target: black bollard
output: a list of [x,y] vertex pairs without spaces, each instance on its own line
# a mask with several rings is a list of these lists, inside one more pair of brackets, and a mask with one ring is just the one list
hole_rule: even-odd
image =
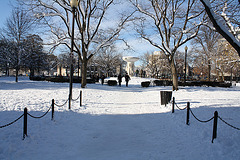
[[186,124],[189,125],[189,121],[190,109],[190,102],[187,102],[187,117]]
[[25,108],[24,111],[24,120],[23,133],[23,141],[25,138],[26,135],[27,137],[27,108]]
[[217,123],[218,117],[218,113],[216,110],[214,113],[214,120],[213,129],[212,142],[213,144],[213,141],[216,137],[217,139]]
[[174,109],[175,101],[175,97],[173,97],[172,108],[172,113],[174,113]]
[[[68,98],[69,104],[69,111],[71,108],[71,103],[72,97],[72,93],[69,93],[69,100]],[[71,91],[70,90],[70,92],[71,92]]]
[[80,106],[82,106],[82,89],[80,92]]
[[54,99],[52,99],[52,119],[50,120],[54,120]]

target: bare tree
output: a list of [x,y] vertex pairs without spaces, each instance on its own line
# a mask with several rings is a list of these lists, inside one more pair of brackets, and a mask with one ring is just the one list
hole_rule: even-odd
[[215,63],[215,59],[217,51],[218,46],[218,41],[220,37],[220,35],[216,32],[210,28],[205,26],[200,29],[200,31],[197,37],[192,41],[192,45],[194,45],[192,52],[195,53],[196,58],[203,60],[198,64],[199,61],[195,61],[195,67],[197,64],[197,67],[202,67],[202,65],[207,66],[208,68],[208,80],[212,79],[211,78],[211,66]]
[[151,44],[165,53],[169,57],[169,61],[171,65],[172,76],[173,82],[173,90],[178,90],[178,82],[177,78],[176,65],[174,59],[175,54],[178,48],[195,37],[196,37],[200,27],[203,23],[203,9],[199,9],[199,5],[197,0],[167,0],[169,1],[149,0],[142,1],[134,0],[130,0],[137,10],[145,16],[141,16],[141,22],[137,24],[137,30],[140,36]]
[[65,52],[67,53],[62,53],[58,55],[58,59],[59,63],[58,64],[60,68],[60,73],[59,73],[62,77],[63,73],[61,73],[61,69],[62,67],[66,69],[66,73],[65,73],[68,77],[69,74],[68,73],[70,70],[70,65],[69,65],[71,61],[69,54],[69,52]]
[[52,54],[48,54],[47,57],[47,66],[46,64],[45,68],[48,72],[48,75],[53,75],[55,70],[57,70],[58,60],[57,56],[56,56]]
[[[221,14],[219,15],[215,14],[220,11],[219,10],[215,10],[213,9],[217,7],[212,7],[210,0],[200,0],[204,6],[207,14],[211,21],[212,21],[213,25],[218,32],[229,42],[238,53],[239,57],[240,55],[240,43],[237,36],[238,36],[236,32],[235,28],[233,25],[234,23],[238,25],[239,27],[239,23],[240,3],[235,0],[227,0],[215,1],[219,4],[213,6],[221,7]],[[223,22],[221,21],[219,20],[223,20]]]
[[[176,67],[177,72],[180,77],[180,80],[183,76],[184,78],[185,71],[184,73],[185,69],[184,71],[185,67],[185,54],[183,52],[177,51],[175,55]],[[187,54],[188,60],[188,65],[189,63],[189,56],[190,58],[189,54],[189,50],[188,52],[188,56]]]
[[171,72],[170,71],[170,70],[168,58],[164,53],[160,52],[155,52],[151,54],[149,53],[145,53],[141,58],[141,59],[145,65],[146,70],[149,74],[150,72],[151,77],[158,78],[159,78],[160,75],[165,75]]
[[12,11],[12,13],[8,19],[7,20],[5,26],[5,28],[3,28],[3,35],[6,39],[10,39],[10,41],[14,41],[15,42],[17,46],[17,50],[12,57],[13,61],[16,62],[13,67],[16,69],[16,82],[18,82],[18,73],[19,71],[22,58],[23,50],[23,41],[24,39],[28,34],[31,30],[31,28],[35,21],[32,19],[30,15],[21,8],[17,7],[19,8],[14,8]]
[[103,48],[101,49],[94,59],[94,63],[98,66],[100,70],[103,74],[107,74],[109,76],[113,76],[117,74],[116,72],[116,68],[120,68],[120,66],[122,63],[122,58],[121,54],[120,54],[116,51],[116,47],[113,45],[114,46]]
[[[76,10],[76,22],[74,46],[74,52],[78,54],[80,60],[82,65],[82,81],[81,86],[83,89],[86,85],[87,65],[92,56],[96,54],[100,48],[111,45],[117,38],[120,32],[124,27],[124,26],[130,19],[133,13],[126,15],[123,13],[130,13],[125,10],[116,8],[117,3],[114,3],[114,0],[81,0]],[[70,24],[71,24],[72,9],[70,6],[70,0],[56,0],[52,1],[44,0],[21,0],[21,3],[27,5],[32,10],[36,17],[41,18],[43,21],[51,30],[53,41],[52,39],[51,43],[55,48],[60,45],[64,45],[71,49],[70,43],[70,39],[72,35]],[[109,12],[113,6],[116,10],[116,14],[120,17],[113,19]]]
[[[224,77],[226,73],[233,75],[232,74],[233,70],[236,76],[236,68],[233,67],[240,62],[240,60],[238,55],[237,53],[230,44],[223,39],[219,39],[218,44],[218,49],[217,53],[215,57],[215,61],[216,71],[219,78],[219,80],[225,81]],[[219,74],[220,72],[221,74],[221,75]]]
[[15,42],[2,37],[0,41],[0,65],[1,63],[0,67],[6,70],[5,71],[5,72],[8,77],[9,75],[9,69],[11,68],[15,68],[13,67],[17,66],[16,56],[17,56],[16,54],[18,50],[17,51],[17,46]]

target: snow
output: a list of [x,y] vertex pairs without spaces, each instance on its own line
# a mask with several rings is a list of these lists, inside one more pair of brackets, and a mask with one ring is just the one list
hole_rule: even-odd
[[[165,90],[171,90],[171,87],[166,87],[152,86],[147,88],[143,88],[139,85],[142,81],[151,80],[132,77],[129,83],[129,87],[125,87],[124,81],[122,87],[97,84],[88,84],[86,89],[82,89],[83,95],[83,106],[79,107],[79,100],[72,102],[72,107],[70,111],[67,104],[62,107],[55,106],[55,116],[54,121],[51,121],[51,113],[40,119],[34,119],[28,116],[28,136],[22,141],[23,131],[23,118],[12,125],[0,129],[0,160],[17,160],[29,159],[40,160],[44,159],[53,160],[127,160],[148,160],[171,159],[185,160],[192,159],[200,160],[205,159],[212,160],[216,159],[223,160],[234,160],[240,158],[240,136],[239,131],[228,126],[218,119],[217,138],[211,144],[213,122],[201,123],[196,120],[190,114],[190,126],[186,125],[186,110],[182,111],[175,109],[175,113],[171,113],[171,103],[166,106],[160,106],[160,91]],[[51,105],[51,100],[54,99],[57,104],[63,104],[68,97],[68,93],[69,83],[33,82],[24,77],[19,77],[19,83],[14,83],[14,77],[0,77],[0,126],[8,123],[14,120],[23,114],[24,107],[27,107],[30,114],[36,116],[41,116],[48,110]],[[179,91],[174,92],[173,94],[179,107],[184,108],[189,100],[191,109],[198,118],[202,120],[210,119],[213,115],[215,110],[219,111],[219,116],[236,127],[240,127],[239,121],[240,85],[238,84],[232,88],[192,87],[181,87]],[[74,84],[73,93],[73,98],[78,97],[80,89],[80,84]]]

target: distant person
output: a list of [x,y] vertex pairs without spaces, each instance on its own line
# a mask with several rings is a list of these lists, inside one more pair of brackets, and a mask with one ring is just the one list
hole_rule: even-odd
[[146,76],[146,71],[143,71],[143,78],[147,77]]
[[126,83],[126,87],[128,87],[128,83],[130,79],[131,80],[128,74],[129,73],[126,73],[125,78]]
[[101,77],[101,82],[103,86],[104,83],[105,75],[103,74]]
[[120,86],[121,88],[122,77],[120,73],[118,76],[119,87]]
[[137,68],[136,73],[136,77],[140,76],[139,75],[139,70]]

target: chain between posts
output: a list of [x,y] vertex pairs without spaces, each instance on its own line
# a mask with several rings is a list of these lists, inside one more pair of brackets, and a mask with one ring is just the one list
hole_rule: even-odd
[[190,111],[194,118],[198,121],[204,123],[206,123],[214,119],[214,116],[208,120],[206,120],[204,121],[197,118],[192,111],[190,107]]
[[185,108],[181,108],[177,105],[176,101],[175,103],[176,107],[180,110],[184,110],[187,109],[187,105]]
[[69,98],[63,103],[65,104],[59,105],[55,103],[53,104],[59,107],[62,107],[67,104],[67,103],[69,99]]
[[[205,123],[206,123],[212,120],[213,118],[214,120],[214,117],[210,118],[210,119],[205,121],[201,120],[195,116],[195,115],[191,109],[190,107],[190,103],[188,102],[186,107],[184,108],[182,108],[178,107],[177,102],[176,104],[175,99],[173,96],[173,105],[174,103],[176,107],[180,110],[184,110],[189,108],[189,112],[193,115],[194,118],[200,122]],[[189,117],[188,118],[189,120]]]
[[32,115],[28,113],[27,113],[30,117],[38,119],[42,118],[49,113],[49,112],[52,107],[53,106],[49,107],[48,111],[41,116],[37,117]]
[[76,99],[72,99],[72,101],[76,101],[80,98],[80,94]]
[[25,115],[23,114],[15,120],[5,125],[1,126],[0,127],[1,128],[3,128],[9,126],[13,124],[19,120]]
[[[24,109],[24,113],[15,120],[5,125],[0,126],[0,128],[3,128],[9,126],[13,124],[19,120],[23,117],[24,117],[23,126],[23,141],[27,135],[28,137],[27,132],[27,117],[28,115],[33,118],[39,119],[42,118],[48,114],[51,109],[52,109],[52,120],[54,120],[54,105],[59,106],[57,107],[61,107],[63,106],[67,103],[69,99],[67,99],[65,103],[63,105],[59,105],[54,102],[54,99],[52,99],[52,104],[49,108],[47,112],[45,112],[42,116],[36,117],[38,116],[34,116],[29,113],[28,114],[27,108]],[[80,91],[80,93],[77,99],[71,99],[74,101],[78,100],[80,97],[80,107],[82,104],[82,91]]]
[[172,113],[174,113],[174,106],[176,106],[179,110],[183,110],[187,109],[187,105],[185,108],[180,108],[177,104],[175,100],[175,97],[173,97],[172,104],[173,104],[172,109]]
[[195,115],[190,107],[190,103],[188,101],[187,105],[188,106],[182,109],[178,107],[175,101],[175,99],[173,96],[172,109],[172,113],[174,113],[174,106],[176,105],[178,109],[183,110],[185,110],[187,107],[187,119],[186,124],[189,125],[190,112],[196,120],[202,123],[206,123],[211,121],[214,120],[213,125],[213,129],[212,142],[212,144],[215,138],[216,140],[217,136],[217,128],[218,118],[223,122],[229,126],[237,130],[240,130],[240,128],[234,126],[227,122],[219,116],[217,111],[214,112],[214,116],[209,119],[204,121],[205,120],[200,120],[200,119],[195,116],[197,115]]
[[219,119],[226,124],[231,127],[237,130],[240,130],[240,128],[234,126],[230,124],[224,120],[219,116],[218,117]]
[[[79,96],[75,99],[71,98],[72,101],[77,101],[80,97],[80,106],[82,106],[82,102],[81,104],[82,100],[82,92],[81,90]],[[69,100],[69,98],[61,105],[59,105],[55,103],[53,104],[59,107],[64,107],[62,106],[66,105]]]

